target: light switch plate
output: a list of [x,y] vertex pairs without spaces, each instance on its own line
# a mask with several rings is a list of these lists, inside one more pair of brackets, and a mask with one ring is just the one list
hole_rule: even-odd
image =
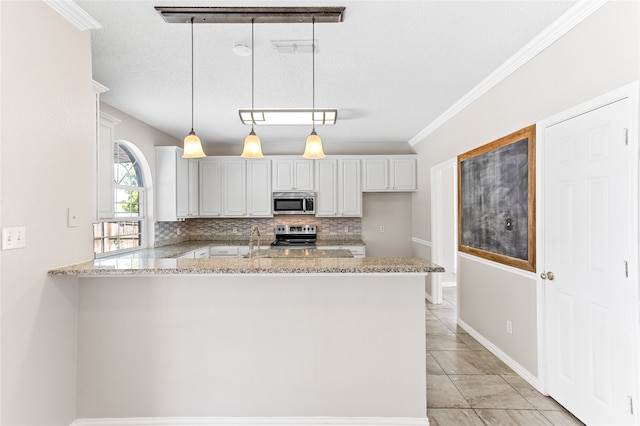
[[13,228],[2,228],[2,250],[8,250],[22,248],[26,247],[26,227],[15,227]]

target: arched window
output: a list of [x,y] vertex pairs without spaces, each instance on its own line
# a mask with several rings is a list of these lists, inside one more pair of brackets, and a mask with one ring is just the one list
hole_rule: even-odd
[[94,251],[97,256],[108,253],[128,251],[144,247],[144,241],[146,200],[145,181],[141,160],[135,153],[136,149],[133,145],[123,141],[115,141],[113,148],[113,200],[112,219],[99,222],[94,224]]

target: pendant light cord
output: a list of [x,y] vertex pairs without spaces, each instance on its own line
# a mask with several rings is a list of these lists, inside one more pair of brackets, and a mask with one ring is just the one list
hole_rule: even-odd
[[191,21],[191,105],[191,112],[192,118],[191,116],[192,126],[191,131],[193,134],[194,120],[194,40],[193,29],[194,19],[192,16]]
[[312,19],[312,129],[315,133],[315,121],[314,117],[315,113],[315,15]]
[[254,52],[255,48],[254,44],[254,24],[255,18],[252,18],[251,33],[251,103],[252,101],[251,107],[252,111],[251,115],[252,121],[252,132],[254,132],[254,123],[255,119],[254,116]]

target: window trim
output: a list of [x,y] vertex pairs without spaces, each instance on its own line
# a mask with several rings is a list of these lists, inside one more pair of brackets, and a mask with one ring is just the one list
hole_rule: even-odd
[[[120,255],[146,249],[150,241],[149,234],[152,228],[149,224],[148,221],[152,214],[149,202],[152,185],[151,171],[147,159],[141,150],[134,144],[126,140],[114,140],[112,143],[114,153],[111,158],[111,169],[114,169],[115,162],[115,148],[119,145],[123,146],[136,161],[135,171],[140,174],[142,182],[142,186],[128,186],[116,184],[113,172],[110,181],[111,192],[114,198],[111,204],[111,217],[97,220],[95,224],[130,222],[139,222],[140,245],[136,247],[121,249],[100,253],[95,253],[95,246],[93,247],[94,253],[94,258],[101,258]],[[139,216],[116,216],[115,208],[116,204],[115,193],[117,189],[134,190],[139,192],[139,203],[142,214]],[[92,246],[96,242],[95,231],[93,231]]]

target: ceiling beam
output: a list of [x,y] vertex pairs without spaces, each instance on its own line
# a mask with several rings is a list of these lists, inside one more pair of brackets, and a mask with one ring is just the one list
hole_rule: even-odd
[[156,6],[155,8],[167,23],[190,23],[192,18],[194,23],[251,23],[253,18],[255,23],[311,23],[314,18],[316,23],[335,23],[342,22],[345,7],[174,7]]

